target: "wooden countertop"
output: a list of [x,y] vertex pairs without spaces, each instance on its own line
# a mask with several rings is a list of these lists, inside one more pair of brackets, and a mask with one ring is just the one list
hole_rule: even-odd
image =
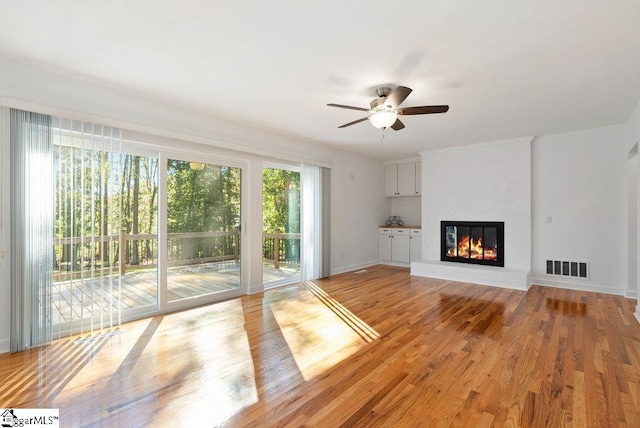
[[412,229],[421,229],[421,226],[417,225],[406,225],[402,226],[394,225],[390,226],[382,225],[378,227],[381,228],[393,228]]

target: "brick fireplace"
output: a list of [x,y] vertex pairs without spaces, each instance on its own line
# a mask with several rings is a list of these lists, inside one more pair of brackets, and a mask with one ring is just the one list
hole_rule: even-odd
[[[415,275],[518,289],[528,289],[531,267],[531,137],[447,149],[422,152],[422,260],[412,263],[411,273]],[[493,247],[493,232],[488,233],[478,225],[458,224],[450,240],[457,239],[458,243],[449,245],[448,251],[456,257],[442,255],[444,244],[446,253],[446,224],[444,242],[442,224],[461,217],[465,220],[478,220],[480,224],[498,222],[503,223],[502,243],[494,245],[502,252],[499,263],[486,249],[488,243]],[[460,240],[465,232],[469,226],[469,239],[475,238],[476,255],[472,257],[471,241],[466,243],[469,256],[465,255],[465,242],[459,247]],[[482,256],[478,256],[478,237],[482,233]]]

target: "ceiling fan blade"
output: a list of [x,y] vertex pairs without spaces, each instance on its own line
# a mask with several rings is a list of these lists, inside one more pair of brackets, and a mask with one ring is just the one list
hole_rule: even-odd
[[369,109],[365,108],[356,107],[338,104],[330,103],[326,105],[328,106],[342,108],[360,111],[369,111]]
[[434,106],[425,106],[409,107],[396,110],[399,115],[416,115],[425,114],[444,113],[449,110],[449,105],[438,105]]
[[387,106],[395,109],[405,100],[412,91],[409,87],[399,86],[391,92],[386,98],[384,102],[385,106]]
[[396,120],[392,126],[391,124],[391,128],[396,131],[398,131],[406,127],[405,126],[400,120],[401,119],[396,119]]
[[369,119],[369,117],[365,117],[343,125],[342,125],[337,128],[343,128],[359,123]]

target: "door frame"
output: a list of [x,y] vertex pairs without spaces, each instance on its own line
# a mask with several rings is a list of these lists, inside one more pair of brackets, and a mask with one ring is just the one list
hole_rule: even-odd
[[[247,176],[249,161],[196,151],[160,149],[159,160],[158,211],[158,294],[159,312],[163,313],[190,308],[197,306],[213,303],[247,294],[250,263],[250,254],[246,239],[246,215],[249,205],[249,192]],[[168,201],[167,188],[167,163],[169,159],[192,162],[198,162],[223,166],[228,166],[240,169],[241,182],[240,189],[240,220],[241,230],[239,235],[240,255],[240,288],[187,298],[171,302],[168,302],[167,279],[168,246],[167,223],[167,205]]]
[[[296,164],[292,164],[270,161],[265,161],[262,163],[261,174],[261,183],[264,183],[264,169],[277,169],[296,172],[300,175],[300,179],[302,180],[302,169],[300,165]],[[264,267],[262,264],[262,255],[260,261],[261,265],[262,277],[262,286],[264,290],[275,288],[293,283],[300,282],[302,278],[302,259],[304,256],[302,251],[300,251],[300,269],[298,273],[298,277],[294,279],[284,279],[267,283],[264,282]],[[264,210],[264,187],[261,188],[261,202],[260,209],[261,219],[260,242],[262,242],[264,230],[263,218]],[[299,218],[300,225],[302,225],[302,214],[303,210],[302,205],[302,195],[300,191],[300,207]],[[300,245],[302,249],[302,234],[300,231]]]

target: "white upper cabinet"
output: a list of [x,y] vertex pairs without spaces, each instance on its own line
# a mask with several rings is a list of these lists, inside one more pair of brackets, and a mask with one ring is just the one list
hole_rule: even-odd
[[385,165],[385,196],[389,197],[402,196],[416,196],[421,194],[421,162],[405,162],[401,163]]
[[385,196],[398,196],[398,175],[397,171],[398,171],[397,165],[385,165]]
[[397,173],[398,177],[397,184],[398,184],[397,188],[399,196],[411,196],[416,194],[415,177],[416,170],[415,165],[415,161],[411,163],[405,163],[397,165]]

